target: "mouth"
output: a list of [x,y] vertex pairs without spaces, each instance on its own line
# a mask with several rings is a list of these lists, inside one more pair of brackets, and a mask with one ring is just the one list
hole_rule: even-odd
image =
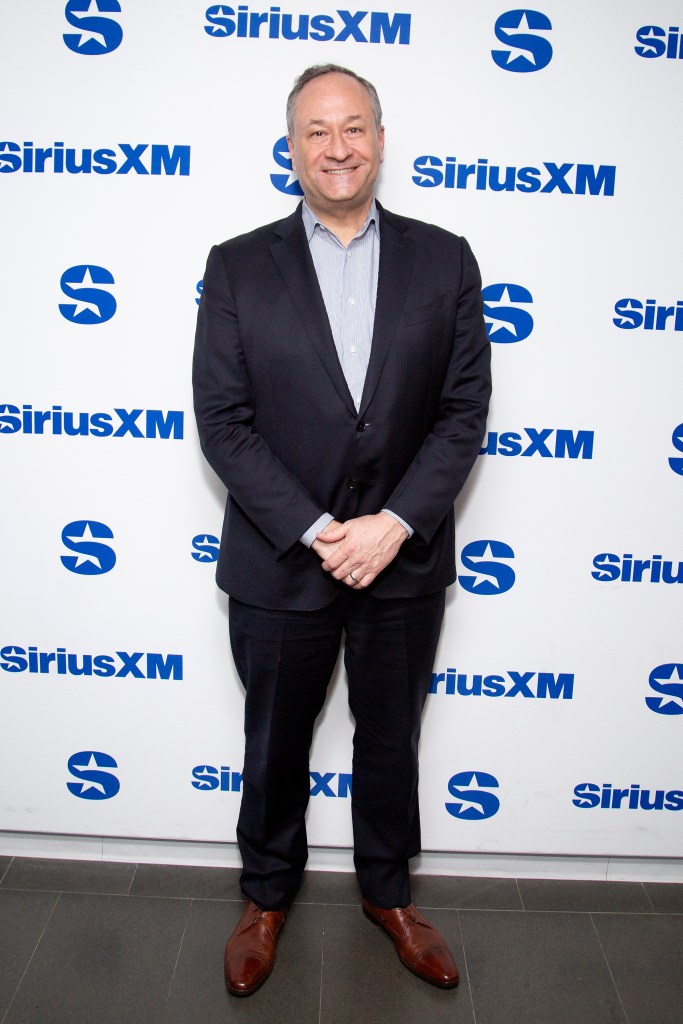
[[353,172],[359,168],[356,167],[349,167],[345,168],[337,168],[323,169],[323,173],[332,175],[337,176],[342,176]]

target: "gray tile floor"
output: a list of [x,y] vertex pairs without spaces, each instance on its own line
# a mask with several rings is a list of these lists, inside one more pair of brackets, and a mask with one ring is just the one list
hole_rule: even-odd
[[414,899],[448,939],[462,972],[458,990],[440,991],[419,981],[400,965],[389,939],[362,916],[354,877],[348,874],[309,872],[281,936],[275,968],[267,984],[248,1000],[227,996],[221,975],[224,943],[241,910],[236,870],[0,857],[0,1024],[327,1024],[651,1024],[683,1023],[683,885],[423,876],[414,879]]

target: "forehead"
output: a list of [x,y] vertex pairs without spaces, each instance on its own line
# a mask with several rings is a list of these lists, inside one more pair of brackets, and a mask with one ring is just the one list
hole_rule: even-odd
[[297,97],[294,114],[296,123],[305,124],[314,120],[328,121],[344,119],[355,116],[372,119],[372,111],[369,94],[363,85],[351,76],[335,72],[319,76],[306,84]]

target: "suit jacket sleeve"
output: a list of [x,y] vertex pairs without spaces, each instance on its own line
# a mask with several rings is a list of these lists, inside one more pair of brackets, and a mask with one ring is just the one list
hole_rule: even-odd
[[466,240],[460,237],[460,281],[456,289],[457,301],[455,324],[450,358],[439,397],[438,410],[434,423],[405,474],[386,501],[386,507],[410,523],[419,539],[429,543],[464,484],[478,455],[485,428],[491,390],[490,349],[484,326],[480,274],[476,261]]
[[201,447],[209,463],[228,489],[232,497],[280,555],[296,544],[309,526],[325,511],[275,456],[254,427],[254,401],[241,344],[238,312],[220,247],[214,247],[208,258],[198,316],[193,367],[194,402]]

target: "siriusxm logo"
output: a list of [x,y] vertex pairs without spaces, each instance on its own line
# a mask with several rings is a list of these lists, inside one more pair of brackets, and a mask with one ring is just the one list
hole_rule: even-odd
[[206,33],[213,38],[226,38],[232,36],[238,38],[300,40],[395,44],[408,45],[410,41],[411,13],[397,13],[339,10],[326,14],[282,13],[280,6],[272,6],[265,12],[250,11],[246,4],[237,6],[237,12],[225,3],[208,7],[205,15],[207,23],[204,27]]
[[509,671],[504,673],[487,675],[459,673],[456,669],[448,667],[445,672],[432,674],[429,693],[466,696],[513,697],[521,696],[528,699],[573,699],[574,675],[570,673],[528,672]]
[[531,313],[518,304],[528,304],[534,302],[531,293],[522,286],[506,282],[486,286],[482,291],[486,329],[489,340],[496,343],[513,343],[523,341],[532,333],[534,323]]
[[287,144],[286,137],[284,136],[277,140],[273,148],[273,159],[278,166],[284,169],[288,173],[271,173],[270,178],[272,184],[279,191],[288,195],[303,197],[303,192],[296,174],[292,169],[292,162]]
[[490,165],[487,158],[479,158],[476,163],[459,163],[454,156],[441,157],[433,155],[423,155],[415,159],[413,167],[417,173],[411,178],[415,185],[426,188],[441,187],[448,189],[466,189],[472,186],[477,190],[507,191],[528,194],[537,192],[548,194],[556,191],[569,195],[614,196],[616,165],[601,165],[543,162],[543,168]]
[[203,279],[200,279],[196,285],[196,296],[195,301],[198,306],[201,300],[201,296],[203,289]]
[[647,25],[637,29],[636,38],[640,45],[634,47],[635,52],[638,56],[649,59],[665,56],[668,59],[683,59],[683,37],[681,37],[679,27],[669,27],[668,31],[659,26]]
[[109,754],[98,751],[88,750],[75,753],[68,759],[68,770],[79,782],[66,782],[70,794],[83,799],[94,800],[103,800],[112,798],[119,792],[120,784],[117,776],[110,771],[101,769],[109,769],[118,767],[116,760]]
[[214,535],[202,534],[194,537],[192,541],[192,557],[195,561],[212,563],[217,561],[220,544],[219,538]]
[[94,265],[77,265],[66,270],[62,275],[60,285],[63,293],[75,301],[71,303],[59,304],[59,310],[64,318],[74,323],[88,325],[105,323],[114,316],[117,306],[116,301],[110,291],[95,287],[101,284],[115,284],[113,276],[107,269]]
[[683,663],[667,663],[657,666],[649,675],[649,686],[660,696],[644,698],[648,708],[654,712],[665,715],[683,715]]
[[506,11],[496,21],[494,29],[496,37],[507,49],[491,50],[492,57],[497,66],[506,71],[521,73],[535,72],[544,69],[550,62],[553,54],[552,47],[546,36],[533,33],[541,32],[548,33],[553,27],[548,17],[541,12],[525,9]]
[[82,575],[102,575],[112,570],[116,562],[116,553],[110,545],[101,543],[102,539],[113,539],[113,533],[106,524],[92,520],[81,520],[67,524],[62,531],[62,542],[66,547],[77,554],[68,556],[61,556],[62,565],[70,571]]
[[54,405],[48,410],[38,410],[28,403],[21,407],[11,404],[0,404],[0,434],[19,434],[83,436],[120,438],[129,436],[138,439],[183,439],[184,415],[182,411],[153,409],[138,409],[128,410],[117,408],[110,412],[75,412],[64,411],[62,405]]
[[662,789],[654,790],[641,788],[640,784],[632,784],[627,788],[618,788],[609,783],[597,784],[588,782],[577,785],[574,790],[574,798],[572,802],[575,807],[584,809],[591,808],[634,810],[669,810],[674,811],[683,810],[683,790],[666,791]]
[[489,818],[496,814],[500,807],[500,799],[489,790],[499,788],[499,782],[493,775],[483,772],[466,771],[457,773],[449,779],[448,789],[455,802],[445,804],[446,811],[455,818],[471,821],[477,821]]
[[464,567],[472,571],[472,575],[460,573],[458,579],[462,588],[471,593],[484,596],[504,593],[513,587],[515,580],[515,571],[506,561],[514,558],[514,552],[511,547],[503,542],[492,540],[481,540],[471,542],[464,547],[461,553],[461,560]]
[[484,446],[480,450],[480,455],[494,455],[530,457],[536,455],[546,458],[565,459],[593,459],[594,432],[586,430],[573,431],[565,429],[544,428],[540,430],[526,426],[522,432],[501,432],[491,431],[487,433]]
[[639,328],[650,331],[663,331],[670,327],[675,331],[683,331],[683,300],[678,300],[675,305],[657,304],[655,299],[647,299],[644,304],[640,299],[628,297],[617,301],[614,308],[616,315],[612,321],[615,326],[621,329],[631,330]]
[[35,646],[22,647],[8,644],[0,649],[0,669],[8,673],[28,672],[29,674],[86,676],[146,679],[183,680],[183,655],[148,652],[133,652],[117,651],[112,654],[77,654],[59,646],[54,651],[41,651]]
[[[192,769],[192,780],[191,784],[195,789],[206,791],[241,792],[243,776],[241,772],[231,770],[230,766],[198,765]],[[348,773],[338,773],[332,772],[322,773],[310,771],[311,784],[310,795],[331,798],[350,798],[352,791],[352,775]]]
[[665,560],[658,553],[647,559],[636,558],[631,554],[599,553],[593,560],[594,570],[591,574],[595,581],[637,583],[647,582],[655,584],[663,583],[668,584],[683,583],[683,561]]
[[35,147],[33,142],[18,143],[5,140],[0,142],[0,173],[11,173],[21,171],[25,173],[109,174],[172,175],[188,176],[190,172],[190,160],[191,150],[189,145],[133,144],[120,143],[113,148],[65,148],[64,142],[55,142],[50,147]]
[[[676,451],[683,454],[683,422],[674,429],[672,436],[672,443]],[[675,458],[669,458],[669,465],[673,472],[683,476],[683,458]]]
[[120,4],[115,0],[68,0],[65,9],[65,18],[70,25],[78,30],[74,33],[64,33],[63,38],[66,46],[74,52],[85,55],[103,55],[111,52],[119,46],[124,35],[118,21],[100,15],[121,12]]

